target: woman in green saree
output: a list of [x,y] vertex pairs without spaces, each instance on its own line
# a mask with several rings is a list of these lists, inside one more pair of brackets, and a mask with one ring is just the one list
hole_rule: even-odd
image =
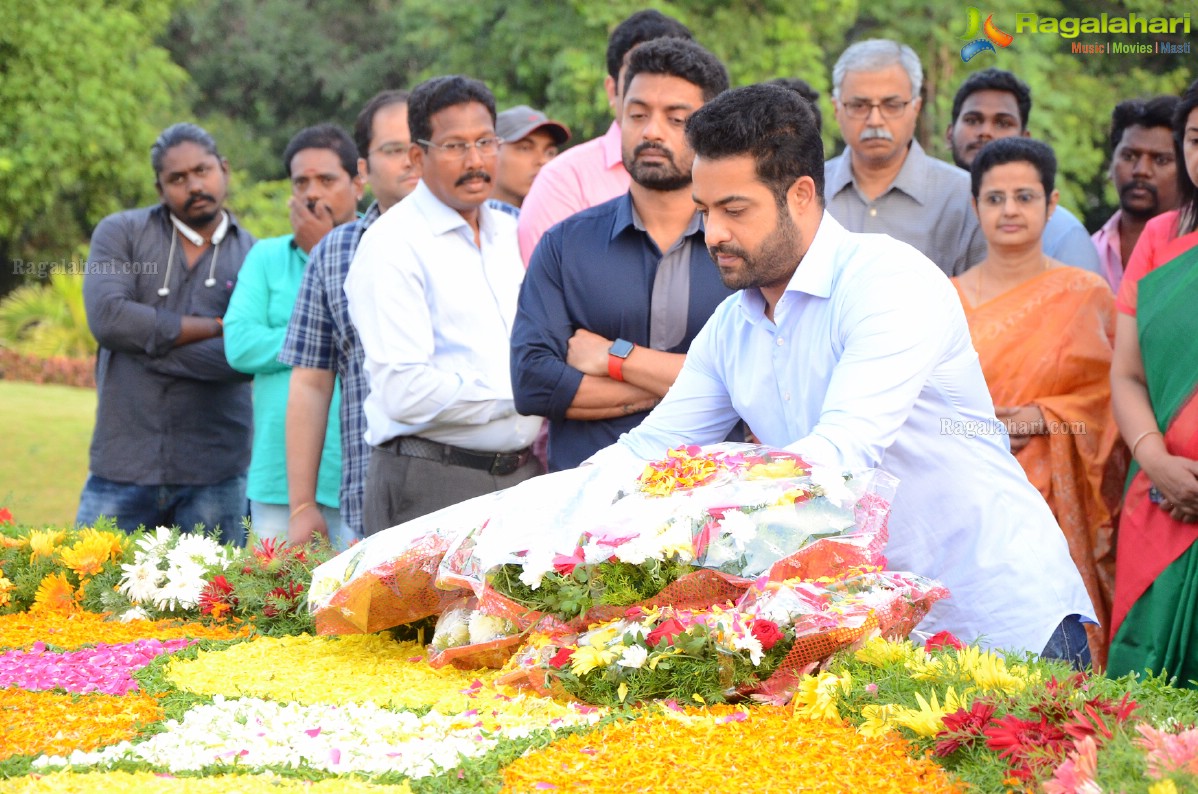
[[1150,220],[1131,258],[1117,300],[1116,342],[1111,374],[1113,406],[1118,426],[1134,457],[1120,520],[1108,671],[1112,675],[1149,670],[1176,677],[1178,685],[1198,687],[1198,340],[1198,103],[1198,84],[1196,80],[1184,94],[1172,124],[1178,157],[1181,200],[1178,209]]

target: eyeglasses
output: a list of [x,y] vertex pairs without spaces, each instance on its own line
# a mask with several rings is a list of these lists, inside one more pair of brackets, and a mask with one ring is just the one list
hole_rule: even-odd
[[895,119],[902,115],[908,105],[915,101],[914,98],[905,101],[891,98],[876,103],[860,100],[849,100],[840,103],[845,113],[849,118],[858,120],[868,118],[874,108],[878,109],[883,119]]
[[407,156],[411,145],[409,142],[400,142],[390,142],[382,144],[374,149],[369,150],[368,154],[379,153],[386,157],[390,157]]
[[461,141],[456,141],[444,144],[439,144],[423,139],[418,139],[417,143],[429,147],[433,147],[441,150],[449,157],[460,159],[466,159],[471,148],[476,148],[481,156],[494,156],[498,151],[503,139],[497,136],[481,138],[473,142]]
[[[1026,190],[1014,192],[1013,197],[1017,205],[1025,207],[1041,202],[1044,198],[1044,194],[1036,191]],[[981,196],[981,203],[986,206],[996,208],[1006,205],[1008,198],[1006,193],[996,191],[986,193]]]

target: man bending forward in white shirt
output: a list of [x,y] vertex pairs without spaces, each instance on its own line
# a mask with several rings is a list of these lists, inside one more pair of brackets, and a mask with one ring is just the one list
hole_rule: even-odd
[[901,479],[889,522],[888,567],[939,579],[953,595],[937,603],[920,628],[930,632],[946,629],[989,647],[1026,650],[1084,665],[1090,658],[1081,620],[1092,620],[1092,606],[1047,504],[1022,471],[997,420],[960,303],[944,273],[914,248],[884,235],[849,233],[823,210],[823,149],[812,115],[800,96],[776,86],[756,85],[724,93],[691,116],[686,134],[695,151],[693,198],[705,217],[706,241],[727,286],[741,290],[723,302],[696,339],[675,385],[642,425],[596,457],[630,453],[651,460],[678,443],[715,443],[742,417],[764,444],[791,449],[812,463],[883,469]]

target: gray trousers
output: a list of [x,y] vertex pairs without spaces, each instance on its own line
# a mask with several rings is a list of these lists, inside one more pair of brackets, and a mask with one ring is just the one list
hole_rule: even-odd
[[389,450],[372,447],[367,469],[363,509],[363,529],[366,536],[471,498],[511,487],[540,473],[540,463],[531,454],[527,463],[516,471],[502,476],[495,476],[486,471],[397,454]]

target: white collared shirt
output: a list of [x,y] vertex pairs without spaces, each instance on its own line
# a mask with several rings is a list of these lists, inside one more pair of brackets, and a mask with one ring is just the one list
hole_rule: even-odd
[[619,443],[638,457],[651,460],[678,443],[714,444],[742,417],[764,444],[793,449],[810,462],[881,469],[901,479],[889,522],[888,567],[936,578],[950,589],[953,597],[938,602],[920,628],[929,631],[949,629],[967,641],[980,639],[985,646],[1041,651],[1062,619],[1074,613],[1093,618],[1093,610],[1062,533],[1045,502],[1009,451],[1009,440],[997,420],[959,300],[949,280],[916,249],[883,235],[849,233],[825,212],[813,240],[769,321],[759,289],[743,290],[724,301],[693,343],[678,379],[661,404]]
[[473,230],[460,214],[439,200],[421,181],[411,195],[383,215],[363,234],[344,284],[349,313],[361,339],[370,389],[363,405],[367,421],[366,441],[376,446],[399,435],[417,435],[446,444],[482,451],[514,451],[530,446],[543,421],[538,417],[525,417],[515,413],[510,376],[510,333],[524,272],[516,238],[516,220],[484,206],[480,208],[480,248],[474,244]]

